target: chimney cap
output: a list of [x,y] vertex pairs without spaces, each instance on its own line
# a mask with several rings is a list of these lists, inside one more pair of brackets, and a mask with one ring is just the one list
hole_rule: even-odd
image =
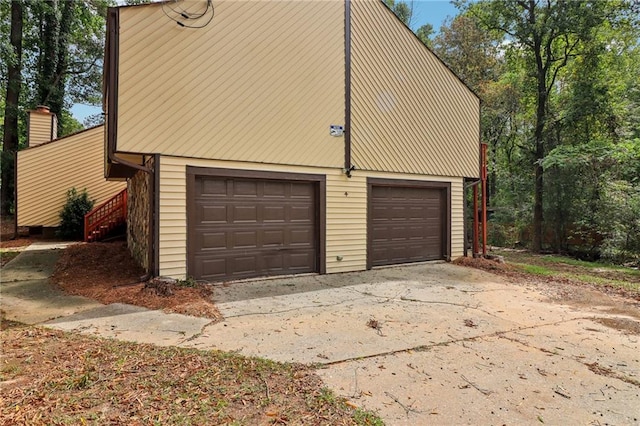
[[39,105],[37,106],[36,107],[36,111],[40,112],[49,113],[50,113],[50,108],[47,106],[43,105]]

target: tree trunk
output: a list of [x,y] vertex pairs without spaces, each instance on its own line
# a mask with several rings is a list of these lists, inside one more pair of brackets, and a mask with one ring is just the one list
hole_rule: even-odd
[[[60,29],[60,21],[57,0],[47,0],[45,3],[45,9],[43,15],[43,29],[41,51],[43,53],[41,67],[38,77],[37,85],[38,103],[49,106],[53,92],[58,58],[58,37]],[[51,108],[52,112],[59,114],[60,112]]]
[[6,98],[5,97],[4,126],[1,177],[1,212],[3,216],[10,214],[14,199],[14,154],[18,148],[18,124],[19,96],[21,88],[22,54],[23,8],[21,1],[14,0],[11,5],[11,17],[10,42],[14,56],[8,63]]
[[532,250],[539,253],[542,249],[543,241],[543,187],[544,189],[542,160],[545,154],[545,145],[544,134],[547,108],[547,69],[542,56],[542,36],[537,33],[534,37],[534,52],[536,63],[537,93],[535,128],[534,133],[534,141],[535,145],[534,156],[535,179],[534,186],[533,232]]
[[65,134],[64,128],[66,124],[62,115],[64,107],[64,101],[67,69],[68,63],[68,55],[69,37],[74,16],[75,6],[75,0],[66,0],[63,4],[61,14],[59,30],[57,38],[57,57],[54,78],[52,82],[49,104],[51,111],[58,115],[59,130],[58,134]]

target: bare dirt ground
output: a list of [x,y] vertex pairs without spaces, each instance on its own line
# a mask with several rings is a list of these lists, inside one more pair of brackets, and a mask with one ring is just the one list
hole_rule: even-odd
[[[523,251],[510,253],[499,250],[499,254],[508,254],[505,256],[506,264],[482,258],[458,258],[453,263],[459,265],[483,270],[512,279],[516,283],[545,285],[550,288],[554,288],[570,297],[573,290],[579,290],[590,289],[635,300],[640,302],[640,274],[637,270],[617,268],[607,269],[609,268],[583,267],[555,260],[551,265],[543,260],[545,256],[528,253]],[[532,273],[521,267],[520,264],[533,265],[543,265],[547,268],[540,273]]]
[[[493,253],[504,256],[506,263],[480,258],[457,258],[453,263],[463,266],[479,269],[505,277],[513,284],[534,288],[547,296],[551,302],[570,305],[577,307],[604,306],[609,313],[626,315],[640,319],[639,311],[640,305],[640,271],[629,268],[623,268],[611,265],[591,264],[557,256],[536,255],[526,251],[498,250]],[[630,334],[640,335],[640,322],[622,319],[601,319],[601,323],[606,326]],[[527,272],[532,265],[537,273]],[[537,270],[536,265],[543,269]]]

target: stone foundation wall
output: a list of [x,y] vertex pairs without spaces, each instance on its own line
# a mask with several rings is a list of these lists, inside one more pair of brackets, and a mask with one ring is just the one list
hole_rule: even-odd
[[127,210],[128,208],[127,229],[127,242],[129,250],[134,260],[149,273],[149,261],[148,256],[149,234],[151,231],[151,225],[149,221],[149,197],[152,190],[151,185],[151,175],[142,171],[138,171],[127,183],[128,193]]

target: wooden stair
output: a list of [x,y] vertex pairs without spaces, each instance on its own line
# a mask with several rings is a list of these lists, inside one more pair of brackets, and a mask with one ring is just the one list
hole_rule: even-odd
[[127,190],[124,189],[103,203],[93,209],[84,216],[84,242],[93,242],[100,241],[108,236],[116,229],[124,225],[127,219]]

